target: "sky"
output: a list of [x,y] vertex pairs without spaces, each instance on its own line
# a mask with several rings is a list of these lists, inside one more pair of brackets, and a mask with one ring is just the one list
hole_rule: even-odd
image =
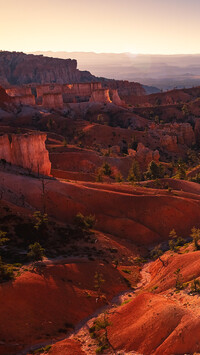
[[200,53],[200,0],[70,0],[0,0],[0,50],[31,52],[36,51],[64,51],[121,53],[126,52],[146,54],[187,54]]

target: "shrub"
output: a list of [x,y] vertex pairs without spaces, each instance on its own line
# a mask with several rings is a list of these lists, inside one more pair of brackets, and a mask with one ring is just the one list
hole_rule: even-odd
[[39,261],[43,259],[45,250],[40,244],[41,243],[36,242],[33,244],[29,245],[29,250],[30,250],[28,254],[28,257],[34,261]]
[[101,169],[98,169],[96,177],[96,182],[103,182],[103,173]]
[[171,239],[169,242],[170,251],[171,250],[176,251],[180,248],[179,247],[184,245],[185,243],[185,239],[181,237],[178,237],[174,229],[172,229],[169,234],[169,238]]
[[199,250],[200,248],[200,246],[198,242],[200,238],[200,229],[193,227],[191,231],[191,234],[190,235],[193,240],[194,246],[195,246],[195,250]]
[[157,163],[153,161],[152,160],[149,164],[147,172],[146,171],[145,175],[147,179],[151,179],[155,180],[156,179],[163,178],[164,176],[164,169],[162,164],[157,164]]
[[1,229],[0,231],[0,246],[4,245],[8,240],[9,242],[9,238],[6,237],[7,233],[2,231]]
[[132,166],[130,170],[129,169],[128,180],[130,182],[136,182],[141,180],[141,173],[139,164],[135,159],[132,164]]
[[176,277],[175,284],[176,290],[180,290],[183,289],[183,277],[180,271],[180,268],[178,268],[174,273]]
[[120,172],[118,172],[115,177],[115,181],[118,182],[122,182],[123,180],[123,178]]
[[33,217],[35,218],[35,222],[34,227],[37,231],[41,231],[42,230],[47,226],[48,222],[48,216],[45,212],[45,214],[43,214],[39,211],[35,211],[37,212],[34,212]]
[[14,274],[12,265],[6,264],[3,263],[1,257],[0,258],[0,282],[4,282],[10,280],[14,278]]
[[79,212],[75,217],[74,222],[77,227],[85,231],[86,231],[93,228],[96,222],[96,220],[95,216],[90,214],[91,215],[85,216]]
[[176,166],[176,171],[175,178],[185,180],[187,178],[186,171],[186,167],[185,163],[180,160],[179,160]]
[[196,293],[200,293],[200,280],[196,279],[195,278],[191,284],[191,292]]
[[106,162],[105,163],[104,162],[102,166],[101,170],[102,168],[102,173],[107,176],[111,176],[112,172],[110,165]]
[[98,292],[98,296],[102,295],[101,294],[101,290],[103,283],[104,285],[105,280],[103,279],[103,275],[100,273],[96,272],[94,276],[94,287],[97,292]]
[[150,252],[152,258],[155,260],[158,258],[162,263],[164,267],[165,265],[165,264],[163,260],[162,261],[161,257],[163,254],[163,252],[160,245],[159,245],[155,247],[154,248],[151,252],[151,254]]

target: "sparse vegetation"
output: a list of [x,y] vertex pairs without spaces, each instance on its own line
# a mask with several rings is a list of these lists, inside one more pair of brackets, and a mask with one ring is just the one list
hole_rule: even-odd
[[94,276],[94,287],[98,294],[99,299],[102,295],[102,287],[105,282],[105,280],[103,278],[103,274],[101,273],[96,272]]
[[107,176],[111,176],[112,172],[112,170],[110,166],[106,161],[104,164],[103,162],[102,168],[101,166],[102,172],[103,174]]
[[141,180],[141,173],[139,164],[135,159],[132,164],[132,166],[130,170],[129,171],[128,177],[128,181],[132,183],[137,182]]
[[111,324],[108,319],[106,312],[105,311],[103,315],[102,315],[94,321],[93,325],[89,330],[90,335],[92,339],[96,339],[98,348],[97,346],[96,352],[97,354],[101,353],[105,350],[110,348],[112,351],[113,353],[113,348],[109,340],[108,336],[107,327],[111,325]]
[[190,235],[193,240],[194,245],[195,249],[195,250],[199,250],[200,248],[199,242],[200,238],[200,229],[198,228],[193,227],[191,231],[191,234]]
[[194,293],[200,293],[200,280],[198,279],[194,279],[191,284],[191,292]]
[[2,258],[0,256],[0,283],[3,282],[8,281],[14,278],[14,274],[13,267],[12,265],[6,264],[2,262]]
[[179,248],[185,244],[185,239],[181,237],[178,237],[175,230],[173,229],[172,229],[169,234],[169,244],[170,250],[176,251],[175,252],[179,250]]
[[161,178],[165,177],[164,176],[164,169],[162,164],[158,164],[154,161],[151,161],[149,164],[148,169],[145,174],[146,179],[148,180],[152,179],[153,180]]
[[176,268],[178,269],[174,272],[175,278],[176,276],[175,283],[175,287],[177,291],[179,291],[183,289],[184,288],[183,285],[183,277],[181,273],[180,268]]
[[28,257],[33,261],[41,261],[43,259],[45,250],[38,242],[34,242],[36,243],[29,245],[29,250]]
[[75,217],[74,222],[77,227],[84,231],[87,231],[93,228],[96,222],[96,220],[95,216],[90,214],[91,215],[85,216],[81,213],[78,213]]
[[163,250],[161,249],[161,245],[156,245],[158,246],[155,246],[153,250],[152,249],[150,254],[151,256],[154,260],[159,259],[161,262],[164,267],[165,265],[165,264],[163,260],[164,259],[161,259],[162,254],[163,256]]

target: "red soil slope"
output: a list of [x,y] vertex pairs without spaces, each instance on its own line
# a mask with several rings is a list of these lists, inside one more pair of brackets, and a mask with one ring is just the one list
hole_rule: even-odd
[[[174,193],[169,193],[165,190],[153,190],[144,188],[141,194],[141,188],[139,188],[140,195],[133,188],[133,192],[122,192],[121,185],[114,191],[107,185],[99,184],[101,189],[98,188],[98,184],[79,184],[49,180],[47,180],[45,199],[47,214],[63,221],[72,221],[75,215],[80,212],[85,215],[90,214],[95,214],[97,221],[97,229],[121,237],[129,239],[140,244],[151,244],[154,242],[168,239],[169,233],[174,227],[179,234],[185,237],[189,235],[190,231],[193,226],[200,227],[200,204],[199,195],[191,194],[182,191]],[[38,209],[42,210],[43,202],[43,196],[41,190],[41,182],[37,179],[23,176],[15,175],[15,183],[13,186],[13,174],[1,173],[1,182],[8,191],[7,195],[5,194],[6,199],[14,199],[19,198],[22,190],[26,202]],[[13,191],[10,194],[8,190]]]
[[81,350],[81,347],[79,343],[72,340],[68,339],[60,342],[59,342],[52,346],[52,347],[48,353],[50,355],[82,355],[87,354]]
[[198,334],[200,330],[200,318],[193,313],[176,304],[175,302],[168,300],[164,297],[147,293],[137,297],[130,303],[119,308],[109,319],[112,324],[108,329],[108,333],[109,339],[113,347],[118,350],[122,349],[126,352],[135,350],[144,355],[151,354],[166,354],[166,355],[177,354],[193,353],[200,350],[200,343]]
[[115,269],[112,265],[95,262],[79,262],[71,264],[55,265],[49,265],[42,269],[40,273],[35,273],[25,272],[13,282],[4,283],[0,285],[0,304],[4,306],[0,308],[0,354],[5,355],[5,353],[13,354],[26,346],[46,340],[50,341],[51,337],[62,337],[67,331],[71,327],[92,313],[106,302],[101,300],[96,300],[97,296],[94,286],[94,278],[95,272],[102,273],[105,282],[102,286],[102,293],[106,294],[107,299],[110,300],[118,293],[127,288],[119,271]]
[[155,292],[162,292],[170,288],[175,288],[175,283],[176,277],[174,273],[179,267],[183,278],[183,282],[187,282],[196,278],[200,277],[200,251],[194,251],[196,252],[191,252],[184,254],[174,254],[170,252],[166,253],[162,258],[167,266],[163,267],[162,263],[158,260],[154,262],[151,266],[150,271],[152,278],[151,282],[148,286],[149,290],[156,286],[157,286]]

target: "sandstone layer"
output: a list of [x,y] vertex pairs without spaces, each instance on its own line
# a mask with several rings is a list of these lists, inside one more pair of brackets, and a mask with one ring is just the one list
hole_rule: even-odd
[[27,169],[38,174],[46,175],[50,175],[51,168],[51,164],[49,158],[49,154],[45,146],[46,134],[41,133],[33,134],[12,134],[10,135],[6,134],[0,137],[0,158],[11,164],[19,166]]

